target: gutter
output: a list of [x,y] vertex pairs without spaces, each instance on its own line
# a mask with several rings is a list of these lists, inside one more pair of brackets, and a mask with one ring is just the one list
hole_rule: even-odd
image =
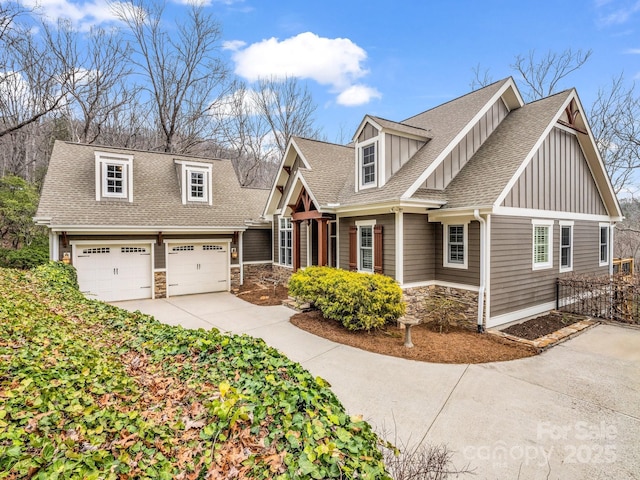
[[480,224],[480,284],[478,294],[478,309],[477,330],[479,334],[484,332],[483,318],[484,308],[484,297],[486,286],[485,282],[486,280],[486,274],[485,276],[486,268],[486,223],[485,219],[480,216],[478,209],[474,209],[474,217]]

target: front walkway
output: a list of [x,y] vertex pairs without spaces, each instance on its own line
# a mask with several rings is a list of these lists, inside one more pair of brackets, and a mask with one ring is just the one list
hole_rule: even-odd
[[293,311],[285,307],[261,307],[249,304],[228,293],[217,293],[150,300],[119,302],[117,306],[154,315],[159,321],[189,328],[217,328],[225,332],[244,333],[261,338],[313,373],[326,379],[351,414],[362,414],[379,432],[388,431],[387,439],[394,441],[394,431],[400,440],[416,443],[423,437],[431,444],[445,443],[456,452],[454,460],[459,467],[467,463],[476,470],[475,479],[639,479],[640,468],[640,330],[605,325],[599,326],[538,356],[509,362],[474,365],[449,365],[418,362],[375,354],[335,343],[304,332],[287,322]]

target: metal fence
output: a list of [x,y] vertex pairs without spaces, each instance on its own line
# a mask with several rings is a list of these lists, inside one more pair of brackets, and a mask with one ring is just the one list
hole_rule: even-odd
[[617,275],[591,276],[570,276],[557,279],[556,288],[556,309],[562,311],[599,318],[619,321],[627,323],[640,324],[640,275],[618,274]]

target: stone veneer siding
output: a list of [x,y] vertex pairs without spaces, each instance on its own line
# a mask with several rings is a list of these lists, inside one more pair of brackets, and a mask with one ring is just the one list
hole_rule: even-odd
[[162,298],[166,298],[167,285],[166,278],[166,271],[155,271],[154,274],[154,294],[156,299]]
[[462,320],[454,323],[456,325],[475,330],[477,327],[478,303],[478,292],[450,287],[434,285],[429,286],[415,287],[404,289],[403,294],[404,300],[406,304],[406,316],[412,316],[422,321],[425,318],[428,312],[424,301],[429,297],[435,296],[441,298],[453,299],[464,305],[461,314]]

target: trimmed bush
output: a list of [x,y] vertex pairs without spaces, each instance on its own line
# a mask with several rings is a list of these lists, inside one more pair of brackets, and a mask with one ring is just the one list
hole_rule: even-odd
[[359,273],[328,267],[309,267],[294,273],[289,282],[289,291],[291,295],[312,303],[320,310],[325,318],[340,321],[347,330],[369,330],[381,327],[386,324],[394,322],[405,313],[405,305],[402,299],[402,291],[394,280],[384,275]]

